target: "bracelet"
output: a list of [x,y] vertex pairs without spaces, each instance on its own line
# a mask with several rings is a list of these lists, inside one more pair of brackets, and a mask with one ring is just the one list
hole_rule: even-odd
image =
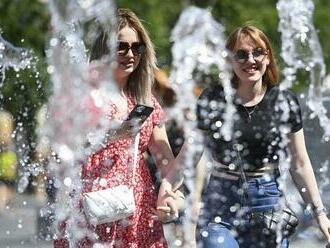
[[313,209],[314,215],[318,217],[319,216],[323,215],[327,215],[328,213],[327,209],[324,207],[314,207]]

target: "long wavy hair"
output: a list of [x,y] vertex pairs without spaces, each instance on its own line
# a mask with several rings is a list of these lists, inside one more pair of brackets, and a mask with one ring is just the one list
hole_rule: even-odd
[[[154,82],[154,73],[157,68],[155,50],[148,33],[135,13],[128,9],[121,8],[117,10],[117,33],[124,28],[128,27],[136,31],[139,37],[141,42],[145,43],[145,51],[141,55],[140,61],[137,67],[131,74],[128,79],[125,90],[139,103],[147,104],[151,104],[151,92],[152,86]],[[109,36],[106,32],[102,31],[101,33],[95,41],[92,48],[90,59],[90,61],[100,59],[105,55],[109,55],[109,49],[107,45],[107,41]]]
[[[249,37],[253,41],[254,41],[257,46],[267,50],[270,63],[267,67],[262,81],[265,86],[270,86],[278,84],[279,74],[278,67],[275,59],[273,50],[270,42],[266,35],[259,29],[252,25],[248,24],[238,28],[229,35],[226,42],[226,47],[229,51],[233,52],[237,44]],[[239,87],[238,86],[238,80],[237,76],[233,73],[232,83],[235,88]]]

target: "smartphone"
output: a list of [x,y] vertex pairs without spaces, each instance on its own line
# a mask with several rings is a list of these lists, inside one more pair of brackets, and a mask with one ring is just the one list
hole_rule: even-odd
[[138,119],[141,121],[141,124],[148,118],[154,109],[154,108],[149,106],[138,104],[134,107],[134,108],[129,114],[127,120]]

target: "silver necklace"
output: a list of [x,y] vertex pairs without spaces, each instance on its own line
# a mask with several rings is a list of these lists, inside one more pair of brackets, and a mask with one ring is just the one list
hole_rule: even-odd
[[242,105],[246,112],[248,116],[247,122],[249,122],[247,123],[251,122],[252,118],[252,114],[256,111],[257,107],[257,106],[256,104],[250,112],[244,105]]

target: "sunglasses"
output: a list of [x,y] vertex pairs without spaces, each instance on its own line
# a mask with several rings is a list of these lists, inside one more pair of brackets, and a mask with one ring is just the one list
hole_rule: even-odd
[[253,52],[249,52],[245,50],[239,50],[235,53],[234,58],[237,62],[242,64],[248,61],[250,54],[251,53],[255,61],[262,62],[262,61],[268,53],[267,51],[261,48],[256,48],[251,51]]
[[143,51],[144,53],[146,47],[145,44],[144,44],[140,42],[134,42],[131,44],[130,44],[127,42],[118,42],[117,45],[117,55],[124,56],[131,50],[134,56],[137,56],[143,54]]

